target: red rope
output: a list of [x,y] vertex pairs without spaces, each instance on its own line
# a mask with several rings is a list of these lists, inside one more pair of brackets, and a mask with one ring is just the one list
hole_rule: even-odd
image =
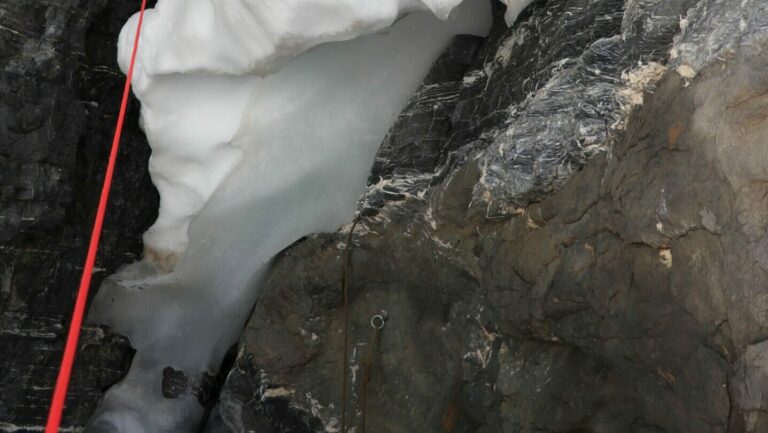
[[146,4],[146,0],[142,0],[138,23],[120,108],[108,163],[88,250],[67,339],[47,421],[45,433],[57,433],[59,427],[75,357],[89,290],[92,275],[111,185],[130,92],[132,78]]

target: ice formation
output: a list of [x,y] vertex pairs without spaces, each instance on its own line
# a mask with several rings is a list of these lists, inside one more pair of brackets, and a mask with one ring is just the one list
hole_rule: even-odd
[[534,0],[499,0],[507,6],[505,13],[505,22],[511,27],[516,20],[520,12]]
[[[381,1],[341,0],[285,0],[278,2],[251,0],[214,1],[208,0],[163,0],[146,15],[143,41],[138,60],[134,89],[142,104],[143,122],[153,148],[150,170],[161,195],[160,217],[144,237],[148,253],[170,269],[187,246],[187,226],[242,156],[230,143],[239,128],[248,100],[257,91],[257,77],[266,75],[297,55],[325,42],[345,40],[387,28],[403,13],[428,9],[443,20],[461,0],[393,0]],[[118,55],[121,68],[126,71],[137,20],[134,16],[121,32]],[[180,94],[186,102],[178,103]],[[184,143],[182,152],[179,143]]]
[[[485,34],[490,24],[490,6],[486,0],[467,0],[455,9],[458,0],[279,0],[161,0],[146,16],[134,85],[142,106],[142,123],[154,152],[149,167],[162,198],[158,220],[145,235],[147,254],[143,261],[128,266],[107,280],[97,294],[89,321],[109,325],[114,331],[128,335],[137,352],[127,378],[109,390],[89,429],[93,432],[152,433],[195,431],[203,409],[191,394],[170,400],[161,396],[161,372],[167,365],[193,375],[215,370],[227,349],[235,342],[252,305],[261,271],[276,253],[307,233],[333,230],[351,218],[377,148],[394,119],[452,35],[460,33]],[[132,17],[120,35],[119,54],[123,68],[136,22]],[[360,36],[386,28],[385,32]]]

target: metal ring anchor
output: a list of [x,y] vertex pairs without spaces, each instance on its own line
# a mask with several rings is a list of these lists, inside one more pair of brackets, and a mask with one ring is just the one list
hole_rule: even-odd
[[384,311],[380,314],[374,315],[371,319],[370,323],[373,328],[377,330],[381,330],[384,326],[386,321],[386,312]]

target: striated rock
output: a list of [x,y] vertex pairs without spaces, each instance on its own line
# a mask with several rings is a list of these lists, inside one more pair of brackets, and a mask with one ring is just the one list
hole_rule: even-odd
[[[3,373],[0,379],[0,403],[0,432],[37,432],[44,428],[63,347],[62,337],[53,332],[64,333],[60,326],[29,319],[23,321],[28,328],[22,329],[14,328],[15,323],[7,321],[6,315],[0,340],[4,353],[16,354],[5,358],[0,363]],[[82,330],[78,357],[72,375],[63,425],[70,428],[84,425],[93,412],[105,388],[121,379],[125,374],[131,362],[133,351],[126,337],[114,335],[101,328],[88,328]]]
[[476,57],[483,38],[470,35],[460,35],[455,37],[445,51],[435,63],[421,85],[397,119],[391,130],[380,147],[372,166],[369,181],[370,191],[366,198],[366,212],[370,214],[375,213],[375,209],[383,207],[387,201],[402,200],[408,195],[417,195],[428,187],[435,171],[444,161],[447,154],[448,138],[452,127],[451,116],[461,96],[466,71]]
[[[621,128],[625,112],[620,107],[624,101],[616,95],[627,85],[621,78],[622,74],[645,63],[665,60],[673,38],[680,26],[672,24],[695,2],[691,0],[663,1],[648,1],[557,2],[547,4],[546,13],[534,11],[530,19],[520,25],[495,48],[494,75],[534,81],[532,85],[517,85],[525,99],[511,99],[507,106],[497,106],[507,114],[489,147],[479,157],[483,172],[480,181],[474,188],[474,204],[487,207],[487,215],[492,218],[512,214],[516,208],[538,200],[559,189],[571,174],[597,153],[603,151],[611,129]],[[539,62],[531,78],[526,67],[521,68],[515,63],[527,61],[532,46],[535,50],[531,57]]]
[[[116,66],[116,36],[122,24],[139,4],[101,0],[30,1],[18,0],[0,5],[0,354],[0,431],[28,432],[43,430],[61,356],[109,150],[124,79]],[[138,106],[132,103],[125,131],[94,280],[95,288],[103,276],[141,254],[141,234],[154,218],[158,198],[146,171],[149,149],[137,124]],[[75,429],[84,425],[99,401],[103,390],[126,374],[133,352],[126,338],[107,333],[103,328],[87,328],[82,338],[61,428]]]
[[[498,22],[463,77],[459,98],[434,107],[437,131],[418,127],[431,117],[422,102],[427,84],[417,93],[381,148],[365,203],[366,210],[349,246],[344,233],[314,234],[279,255],[242,337],[239,354],[207,429],[212,432],[332,432],[340,430],[342,335],[341,269],[346,248],[352,248],[349,424],[360,433],[363,411],[369,432],[468,432],[721,433],[762,432],[766,427],[765,347],[765,239],[768,220],[764,115],[768,85],[762,74],[768,36],[759,5],[739,0],[590,2],[552,0],[533,4],[511,31]],[[384,309],[389,317],[375,347],[370,381],[363,399],[362,374],[372,340],[371,317]],[[671,69],[657,63],[636,68],[637,62],[663,62],[672,48]],[[721,49],[707,49],[714,35],[725,35]],[[456,68],[468,62],[454,58]]]

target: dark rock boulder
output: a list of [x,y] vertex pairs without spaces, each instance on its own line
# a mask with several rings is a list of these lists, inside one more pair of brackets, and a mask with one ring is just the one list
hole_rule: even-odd
[[[99,0],[66,0],[60,1],[14,0],[0,5],[0,355],[0,431],[42,431],[61,356],[112,137],[124,79],[116,64],[116,39],[122,25],[140,3]],[[137,125],[138,103],[130,106],[121,150],[93,285],[97,287],[102,277],[142,254],[141,234],[154,219],[158,199],[146,169],[150,149]],[[76,429],[84,425],[98,403],[104,389],[121,378],[127,370],[133,352],[127,340],[95,327],[84,331],[61,427]]]

